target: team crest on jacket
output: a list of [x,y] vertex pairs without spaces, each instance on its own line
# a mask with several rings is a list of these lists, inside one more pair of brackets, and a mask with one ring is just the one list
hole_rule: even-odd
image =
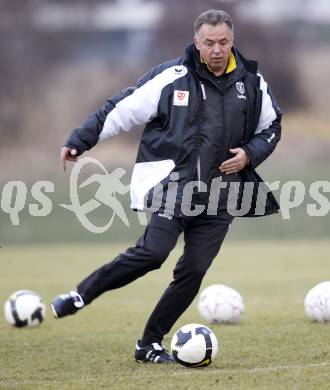
[[175,90],[174,92],[173,105],[178,106],[188,106],[189,96],[189,91],[179,90]]
[[239,94],[236,96],[240,99],[245,99],[246,101],[245,90],[245,86],[243,82],[237,82],[236,83],[235,82],[236,88]]
[[245,94],[245,86],[243,82],[236,82],[236,87],[238,92],[243,95]]

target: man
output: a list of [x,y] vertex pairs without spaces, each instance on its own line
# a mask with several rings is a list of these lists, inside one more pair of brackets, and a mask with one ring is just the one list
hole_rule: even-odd
[[[128,89],[109,99],[101,109],[90,116],[82,126],[74,130],[62,150],[61,157],[64,171],[67,160],[76,161],[77,157],[97,143],[122,131],[129,131],[133,126],[147,123],[142,137],[131,181],[132,208],[142,210],[149,209],[153,211],[150,222],[143,234],[134,246],[97,270],[80,283],[76,290],[56,297],[52,304],[53,314],[58,318],[73,314],[106,291],[124,286],[148,272],[160,267],[176,244],[179,235],[183,232],[185,243],[184,250],[174,270],[174,278],[159,300],[146,325],[142,337],[136,344],[135,359],[140,362],[171,363],[173,359],[161,344],[164,335],[168,333],[178,318],[188,307],[198,292],[204,275],[218,252],[233,218],[226,205],[230,192],[225,188],[237,183],[241,188],[246,181],[255,184],[247,216],[257,216],[258,184],[263,182],[253,169],[271,154],[280,138],[280,127],[281,114],[266,82],[258,71],[256,62],[246,60],[233,46],[233,25],[229,14],[219,10],[209,10],[199,16],[194,23],[194,43],[187,48],[185,56],[169,61],[154,68],[139,80],[136,87]],[[279,206],[270,192],[266,189],[263,215],[275,213]],[[220,188],[212,186],[216,179],[220,179],[221,189],[219,198],[213,196]]]

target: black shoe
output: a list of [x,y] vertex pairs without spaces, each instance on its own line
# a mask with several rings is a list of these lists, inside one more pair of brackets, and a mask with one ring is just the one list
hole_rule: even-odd
[[74,314],[85,305],[80,295],[75,291],[71,291],[68,293],[59,295],[52,301],[51,307],[53,314],[55,318],[60,318],[65,316]]
[[161,344],[157,343],[153,343],[143,347],[140,346],[140,339],[136,345],[135,356],[135,360],[141,363],[150,362],[160,364],[167,364],[174,363],[174,359]]

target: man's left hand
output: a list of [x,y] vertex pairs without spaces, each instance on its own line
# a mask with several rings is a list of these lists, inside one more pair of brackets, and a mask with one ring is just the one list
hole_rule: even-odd
[[239,172],[240,171],[249,163],[249,159],[244,149],[240,148],[235,148],[229,150],[231,153],[235,155],[235,156],[229,159],[224,161],[219,167],[219,170],[226,175]]

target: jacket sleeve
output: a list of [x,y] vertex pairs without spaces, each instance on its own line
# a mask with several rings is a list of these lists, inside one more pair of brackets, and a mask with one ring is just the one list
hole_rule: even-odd
[[258,87],[261,91],[262,100],[260,114],[258,124],[253,136],[247,144],[242,147],[248,155],[252,167],[255,168],[263,162],[274,150],[281,137],[281,119],[282,113],[267,83],[259,72],[257,75],[258,79]]
[[176,79],[185,75],[187,71],[184,66],[172,66],[170,67],[158,66],[140,78],[135,87],[131,87],[108,99],[104,106],[99,110],[90,115],[86,121],[79,127],[74,130],[65,144],[65,146],[77,149],[78,155],[91,148],[97,143],[117,134],[121,131],[129,131],[137,125],[141,125],[150,121],[157,115],[159,102],[163,88]]
[[91,114],[83,124],[73,130],[71,134],[67,140],[64,145],[65,146],[76,149],[79,155],[80,155],[87,150],[91,149],[98,142],[100,134],[103,128],[104,123],[108,114],[115,108],[115,101],[130,95],[134,90],[134,88],[128,88],[120,93],[108,99],[106,103],[97,111]]

